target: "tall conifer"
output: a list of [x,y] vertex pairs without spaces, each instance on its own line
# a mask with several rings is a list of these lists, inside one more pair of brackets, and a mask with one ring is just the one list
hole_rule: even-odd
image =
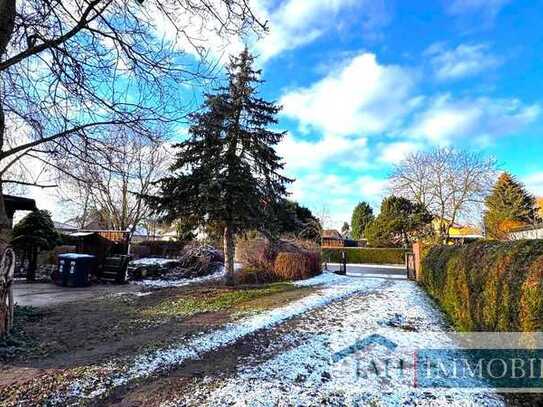
[[511,174],[504,172],[499,177],[490,194],[485,201],[486,209],[484,215],[484,222],[487,233],[489,237],[497,239],[504,239],[512,227],[532,223],[536,215],[535,209],[536,205],[535,198],[526,191],[523,185],[514,178]]
[[167,219],[188,218],[203,226],[218,225],[223,229],[225,261],[228,281],[233,281],[235,233],[251,229],[265,230],[273,220],[273,214],[287,194],[286,185],[292,181],[280,174],[284,165],[274,148],[286,134],[268,129],[275,124],[280,107],[257,96],[261,72],[253,68],[254,58],[246,49],[237,57],[233,57],[228,67],[228,86],[219,88],[215,93],[206,95],[202,110],[192,115],[188,140],[176,145],[176,160],[171,169],[173,174],[159,182],[161,194],[149,199],[158,212],[164,213]]

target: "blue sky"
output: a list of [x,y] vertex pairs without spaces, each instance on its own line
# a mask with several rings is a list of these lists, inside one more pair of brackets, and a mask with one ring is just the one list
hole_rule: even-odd
[[270,21],[270,35],[252,45],[253,51],[259,54],[265,81],[262,94],[283,104],[279,127],[289,131],[289,135],[279,149],[286,161],[288,175],[297,179],[290,189],[295,199],[317,211],[327,206],[334,227],[349,219],[352,208],[360,200],[368,200],[376,209],[386,192],[386,178],[392,164],[411,151],[447,145],[472,150],[495,156],[503,168],[517,175],[533,193],[543,195],[543,27],[543,1],[475,0],[425,1],[284,0],[286,1],[258,1],[259,12]]
[[[353,208],[359,200],[368,201],[377,210],[381,200],[387,193],[387,177],[392,165],[410,152],[441,146],[453,146],[495,156],[503,168],[518,176],[534,194],[543,196],[543,1],[506,0],[250,0],[255,14],[269,22],[270,33],[258,40],[249,39],[250,48],[257,56],[266,82],[261,89],[263,96],[283,105],[278,128],[288,130],[288,136],[278,148],[286,163],[286,174],[296,179],[290,189],[292,197],[319,214],[326,207],[330,220],[328,226],[338,227],[350,219]],[[239,52],[247,40],[220,37],[211,33],[207,36],[194,33],[216,55],[226,61],[226,54]],[[31,192],[44,208],[52,210],[57,219],[66,219],[49,190]],[[157,18],[158,34],[173,41],[168,22]]]

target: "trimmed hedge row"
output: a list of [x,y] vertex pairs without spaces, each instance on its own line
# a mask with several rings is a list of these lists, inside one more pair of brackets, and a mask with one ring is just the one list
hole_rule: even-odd
[[543,331],[543,240],[522,240],[513,242],[498,242],[480,241],[458,247],[450,246],[437,246],[429,249],[423,254],[422,265],[422,285],[450,318],[457,329],[465,331]]
[[341,252],[346,251],[347,263],[356,264],[405,264],[405,249],[391,248],[322,248],[322,260],[335,263],[341,262]]

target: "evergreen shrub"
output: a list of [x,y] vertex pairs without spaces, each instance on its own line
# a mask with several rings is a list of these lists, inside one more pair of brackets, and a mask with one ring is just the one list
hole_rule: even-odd
[[543,240],[521,240],[512,242],[480,241],[461,246],[435,246],[426,251],[421,262],[423,287],[449,317],[456,328],[463,331],[543,331]]

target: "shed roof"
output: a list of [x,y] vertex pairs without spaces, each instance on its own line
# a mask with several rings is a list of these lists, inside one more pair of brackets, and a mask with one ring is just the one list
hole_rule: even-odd
[[5,207],[7,212],[11,212],[12,213],[18,210],[23,210],[32,211],[37,209],[36,204],[34,199],[27,198],[9,195],[3,195]]

